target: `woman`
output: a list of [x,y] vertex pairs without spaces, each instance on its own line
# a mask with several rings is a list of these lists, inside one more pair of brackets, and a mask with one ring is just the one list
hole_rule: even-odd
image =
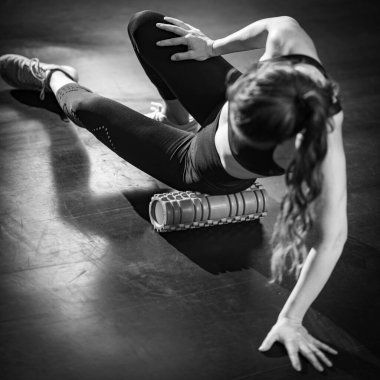
[[[213,41],[197,29],[179,20],[148,11],[137,13],[130,21],[128,31],[139,61],[164,100],[164,108],[146,117],[114,101],[104,98],[77,84],[77,72],[71,67],[45,64],[19,56],[9,55],[0,58],[1,75],[9,83],[17,87],[39,89],[53,91],[63,110],[74,123],[89,130],[106,145],[132,164],[176,189],[195,190],[212,194],[237,192],[248,188],[256,178],[282,174],[284,170],[275,162],[276,152],[287,142],[294,140],[294,148],[286,152],[292,161],[286,171],[287,194],[284,198],[273,237],[274,249],[272,260],[273,280],[280,280],[286,271],[296,274],[298,280],[273,327],[259,349],[266,352],[277,340],[285,345],[293,367],[297,370],[301,369],[299,354],[304,355],[318,371],[332,364],[325,353],[337,354],[335,350],[311,336],[302,325],[304,315],[327,281],[342,251],[347,235],[345,159],[342,140],[343,114],[339,103],[336,85],[329,79],[319,59],[313,42],[296,21],[289,17],[277,17],[260,20],[224,38]],[[223,59],[220,55],[265,47],[265,52],[256,66],[242,74]],[[308,254],[304,243],[306,234],[312,226],[318,237]],[[193,133],[197,121],[201,127],[199,131]]]

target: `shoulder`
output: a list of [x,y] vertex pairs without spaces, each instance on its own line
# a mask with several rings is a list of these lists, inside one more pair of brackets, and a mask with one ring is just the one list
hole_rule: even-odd
[[319,59],[315,45],[311,38],[302,27],[298,21],[292,17],[288,16],[282,16],[277,18],[276,22],[272,24],[268,31],[268,35],[264,54],[261,60],[274,58],[285,55],[300,54],[309,56],[319,61]]

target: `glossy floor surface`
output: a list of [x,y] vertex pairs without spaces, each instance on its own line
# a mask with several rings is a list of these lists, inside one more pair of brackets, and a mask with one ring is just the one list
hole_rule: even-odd
[[[134,55],[126,34],[126,22],[135,11],[153,9],[188,21],[214,38],[223,36],[260,18],[287,14],[296,18],[315,40],[322,60],[329,72],[341,84],[345,111],[344,137],[347,160],[349,237],[342,256],[330,280],[306,317],[306,325],[313,334],[340,350],[333,367],[320,374],[304,361],[302,373],[294,373],[282,347],[276,346],[266,355],[258,352],[258,347],[275,320],[288,294],[291,285],[268,285],[269,240],[284,187],[282,177],[262,180],[269,193],[270,215],[262,221],[160,235],[152,230],[147,214],[150,196],[166,187],[117,157],[86,131],[64,121],[53,99],[41,103],[37,93],[13,89],[0,81],[0,378],[20,380],[46,379],[213,380],[320,379],[378,379],[380,375],[380,316],[379,157],[380,81],[379,26],[376,1],[221,0],[200,1],[150,0],[15,1],[3,0],[0,5],[0,54],[12,52],[40,58],[45,61],[69,64],[78,68],[83,85],[143,112],[149,111],[149,102],[159,100],[157,92],[147,80]],[[259,56],[259,52],[230,55],[228,59],[242,69]]]

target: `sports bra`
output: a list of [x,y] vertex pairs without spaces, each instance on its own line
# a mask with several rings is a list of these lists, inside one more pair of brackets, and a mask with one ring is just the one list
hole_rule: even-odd
[[[229,124],[228,131],[228,137],[232,155],[238,163],[246,169],[256,174],[263,176],[271,176],[280,175],[285,173],[285,169],[276,162],[273,156],[276,146],[272,148],[265,150],[258,149],[254,147],[250,140],[235,131],[230,122]],[[305,63],[314,66],[323,74],[326,79],[328,76],[326,70],[318,61],[311,57],[299,54],[293,54],[273,58],[258,62],[258,68],[265,63],[270,62],[280,62],[285,61],[293,63],[291,64]],[[329,116],[332,116],[338,113],[342,110],[340,100],[337,98],[330,107]]]

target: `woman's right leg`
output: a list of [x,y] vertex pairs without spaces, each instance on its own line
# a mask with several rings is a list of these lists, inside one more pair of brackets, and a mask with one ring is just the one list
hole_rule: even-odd
[[166,23],[162,14],[150,11],[143,11],[134,15],[129,22],[128,30],[130,38],[138,59],[147,75],[156,87],[164,101],[180,102],[191,115],[203,126],[214,120],[226,100],[225,94],[226,88],[226,76],[233,67],[221,57],[214,57],[202,62],[193,60],[185,61],[171,61],[170,57],[177,52],[187,51],[187,46],[158,47],[155,42],[177,36],[172,33],[156,28],[156,23]]

